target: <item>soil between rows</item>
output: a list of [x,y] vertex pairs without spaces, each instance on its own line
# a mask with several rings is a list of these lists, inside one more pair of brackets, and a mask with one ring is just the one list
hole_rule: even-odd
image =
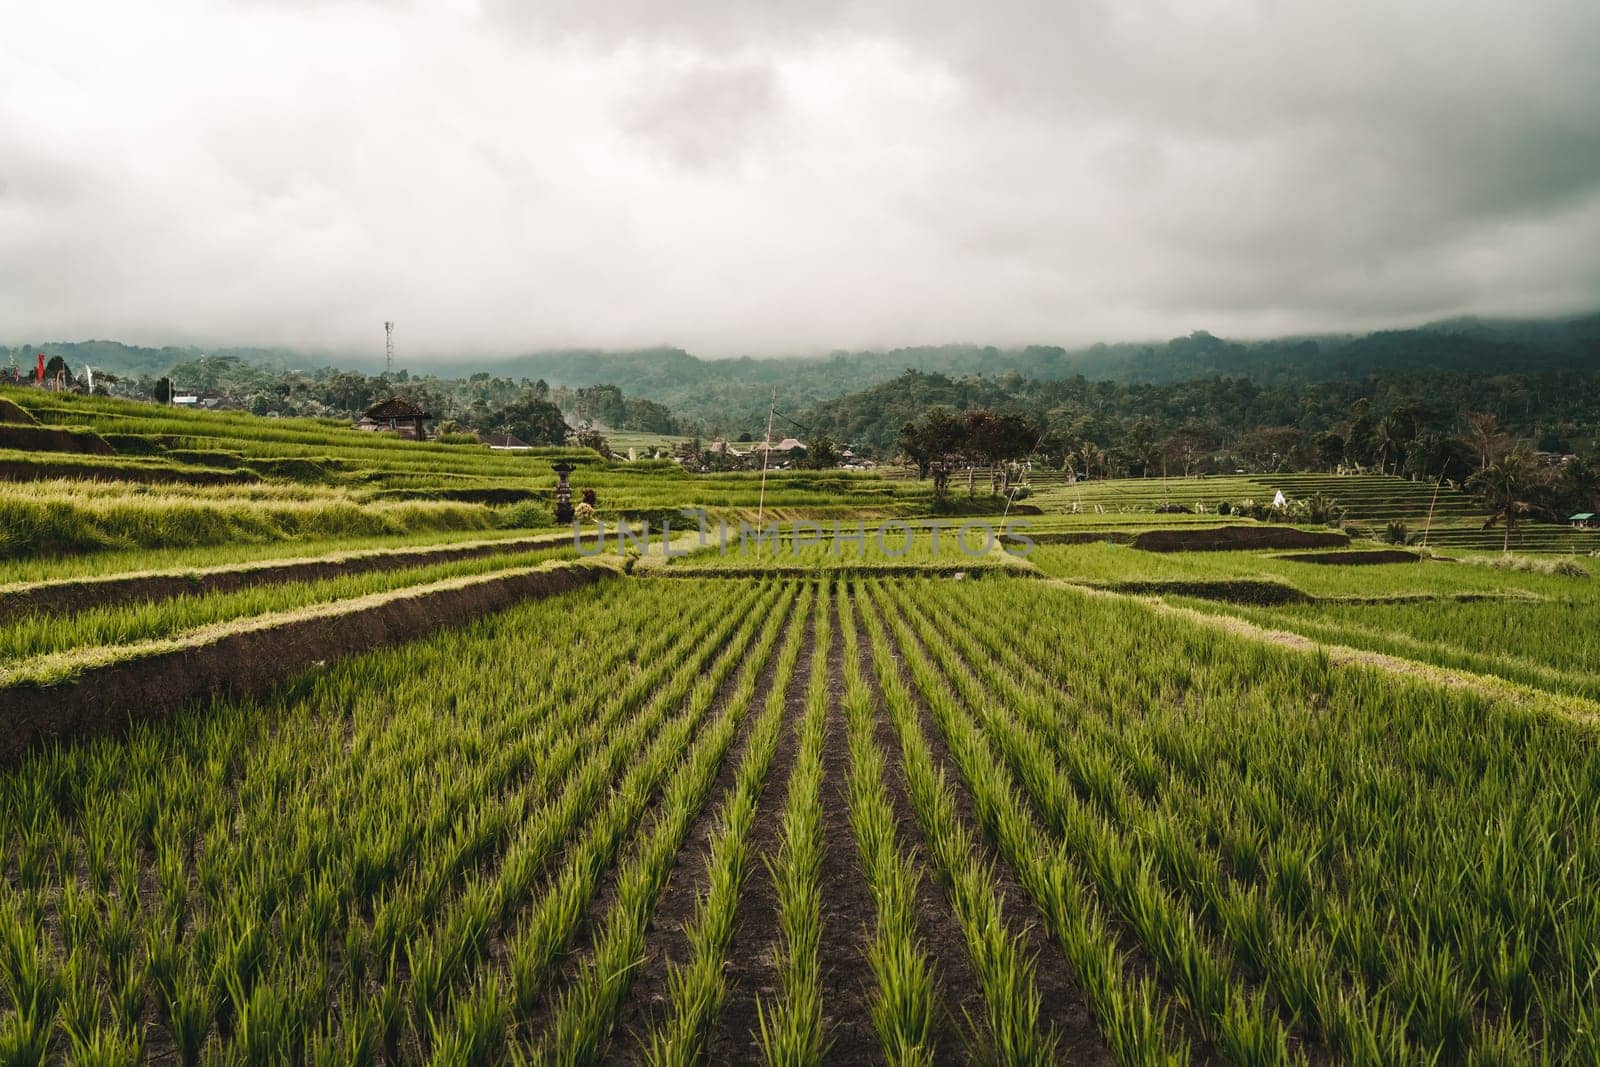
[[1006,907],[1006,918],[1013,933],[1021,936],[1034,966],[1034,979],[1044,1018],[1053,1026],[1061,1042],[1061,1051],[1067,1062],[1110,1065],[1115,1062],[1060,949],[1051,943],[1030,895],[1024,890],[1009,864],[998,854],[977,819],[975,802],[958,765],[928,706],[904,662],[904,655],[891,634],[891,643],[902,681],[912,693],[921,729],[936,765],[942,769],[954,796],[957,814],[973,841],[978,860],[988,868]]
[[830,1064],[876,1064],[882,1060],[881,1048],[871,1018],[872,972],[867,962],[868,924],[874,921],[875,904],[862,867],[849,812],[848,787],[851,761],[844,707],[843,642],[840,636],[839,614],[846,595],[837,587],[830,599],[833,636],[827,674],[828,706],[822,752],[823,774],[820,796],[822,810],[821,917],[819,964],[825,1021],[826,1060]]
[[[668,977],[672,963],[684,963],[691,957],[686,932],[707,885],[709,852],[712,836],[718,827],[720,810],[749,751],[754,725],[773,688],[784,638],[781,634],[758,678],[738,737],[720,766],[707,801],[694,820],[656,904],[647,932],[643,955],[614,1024],[612,1039],[604,1060],[609,1063],[630,1063],[636,1061],[637,1042],[657,1023],[668,1002]],[[795,604],[791,604],[783,628],[807,624],[794,618]],[[771,773],[762,791],[762,802],[770,791]]]
[[[1171,982],[1163,975],[1136,934],[1129,931],[1117,910],[1101,900],[1101,915],[1108,928],[1118,936],[1123,966],[1127,974],[1151,978],[1170,994]],[[1167,1024],[1169,1036],[1187,1042],[1193,1062],[1216,1062],[1218,1058],[1210,1042],[1188,1014],[1180,1011],[1169,1014]],[[970,799],[966,791],[966,784],[941,735],[930,739],[930,747],[943,767],[958,797],[958,805]],[[921,693],[912,689],[923,718],[924,730],[937,733],[937,728]],[[1060,687],[1044,668],[1030,657],[1022,657],[1034,672],[1042,685]],[[1021,799],[1047,836],[1054,837],[1032,800],[1024,795]],[[1088,889],[1091,895],[1098,896],[1099,888],[1091,884]],[[897,662],[904,662],[897,646],[894,650]]]
[[806,690],[816,645],[814,605],[807,615],[802,644],[786,694],[783,723],[766,785],[751,830],[752,867],[740,898],[726,964],[728,991],[723,1011],[711,1029],[706,1046],[708,1063],[757,1062],[760,1058],[758,997],[769,1001],[780,991],[775,955],[780,947],[777,890],[764,861],[777,855],[783,804],[798,748],[795,727],[804,715]]
[[[873,686],[876,697],[876,742],[884,759],[884,785],[895,814],[897,839],[924,874],[918,883],[916,903],[916,927],[923,946],[931,956],[943,1009],[936,1020],[935,1040],[951,1056],[958,1048],[987,1046],[989,1040],[982,989],[968,953],[967,945],[958,921],[931,867],[923,833],[916,819],[907,790],[900,747],[883,702],[881,687]],[[870,643],[863,637],[858,646],[859,667],[863,679],[875,679]],[[962,1020],[968,1020],[979,1029],[974,1034]]]
[[[561,1003],[561,996],[579,974],[582,962],[592,954],[592,945],[583,945],[584,939],[603,930],[604,919],[618,898],[617,880],[631,850],[649,830],[660,813],[661,802],[671,773],[670,769],[650,795],[647,805],[627,833],[615,856],[601,877],[598,888],[585,907],[584,917],[569,943],[569,954],[545,986],[537,1002],[525,1021],[528,1033],[541,1033]],[[734,775],[738,757],[747,748],[754,717],[747,709],[719,766],[718,773],[690,831],[691,835],[705,823],[707,837],[719,797],[723,796]],[[736,667],[725,676],[695,733],[687,741],[684,756],[728,710],[742,667]],[[776,645],[762,671],[768,685],[777,654]],[[743,655],[753,652],[761,637],[757,630]],[[625,1002],[634,1003],[638,994],[636,983]],[[678,853],[681,858],[692,837]]]
[[1146,530],[1133,537],[1133,546],[1138,549],[1157,552],[1218,551],[1258,549],[1295,549],[1344,548],[1350,544],[1350,536],[1340,531],[1308,531],[1288,526],[1242,526],[1234,525],[1201,529],[1183,528]]

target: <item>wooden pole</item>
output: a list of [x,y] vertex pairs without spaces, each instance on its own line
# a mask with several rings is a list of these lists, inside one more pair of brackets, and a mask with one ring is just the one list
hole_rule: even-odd
[[1439,492],[1442,485],[1444,475],[1442,471],[1435,488],[1425,522],[1425,527],[1422,540],[1422,547],[1426,548],[1428,544],[1428,539],[1431,528],[1431,522]]
[[763,453],[763,463],[758,504],[757,543],[756,551],[758,559],[762,539],[764,512],[764,491],[770,454],[772,426],[775,413],[775,387],[773,388],[769,410],[769,416],[766,428]]

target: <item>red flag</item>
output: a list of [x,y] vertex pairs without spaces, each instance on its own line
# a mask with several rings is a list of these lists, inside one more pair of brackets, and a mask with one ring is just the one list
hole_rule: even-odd
[[43,384],[45,373],[45,354],[39,353],[37,359],[37,379],[38,383]]

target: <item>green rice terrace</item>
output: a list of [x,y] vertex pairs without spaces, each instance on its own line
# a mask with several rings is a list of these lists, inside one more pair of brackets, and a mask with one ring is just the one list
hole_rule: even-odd
[[[12,389],[0,478],[0,1063],[349,1064],[647,1063],[898,1064],[1592,1064],[1600,1061],[1600,605],[1595,532],[1522,523],[1510,554],[1459,490],[1379,476],[1296,475],[1039,483],[1020,507],[958,485],[941,511],[926,483],[859,472],[690,473],[668,461],[613,462],[574,448],[515,454],[359,432],[342,423],[266,419]],[[1335,499],[1340,522],[1259,522],[1215,506],[1274,497]],[[597,502],[578,534],[553,522],[558,462]]]
[[[1322,494],[1337,504],[1355,534],[1381,538],[1389,522],[1404,522],[1409,539],[1442,549],[1499,552],[1503,546],[1503,530],[1485,529],[1482,509],[1460,488],[1386,475],[1289,473],[1270,475],[1211,476],[1183,479],[1120,479],[1051,485],[1033,499],[1050,511],[1096,515],[1102,517],[1145,513],[1167,503],[1193,509],[1198,504],[1214,516],[1218,503],[1270,502],[1279,490],[1289,498],[1306,499]],[[1524,522],[1511,531],[1510,548],[1517,552],[1586,554],[1600,549],[1600,529],[1578,529],[1552,522]]]

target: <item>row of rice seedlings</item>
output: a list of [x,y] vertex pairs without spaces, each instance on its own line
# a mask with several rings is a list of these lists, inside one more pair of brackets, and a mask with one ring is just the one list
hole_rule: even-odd
[[[1309,719],[1289,719],[1269,734],[1253,726],[1244,741],[1287,736],[1284,727],[1336,723],[1325,733],[1317,728],[1316,749],[1285,755],[1279,741],[1265,757],[1239,754],[1240,737],[1190,732],[1222,756],[1208,761],[1186,748],[1198,799],[1176,811],[1218,813],[1193,832],[1250,848],[1246,856],[1271,896],[1291,909],[1308,939],[1328,930],[1348,970],[1376,987],[1389,987],[1415,1041],[1449,1051],[1470,1042],[1526,1051],[1536,1045],[1540,1013],[1551,1038],[1587,1040],[1586,957],[1598,918],[1576,872],[1593,869],[1598,857],[1590,836],[1570,831],[1576,821],[1592,820],[1593,807],[1578,798],[1592,792],[1592,747],[1584,742],[1577,765],[1568,755],[1533,765],[1523,753],[1531,744],[1580,740],[1568,726],[1433,691],[1385,685],[1373,675],[1328,669],[1317,666],[1290,679],[1330,708]],[[1510,817],[1525,845],[1513,851],[1500,848]],[[1463,886],[1430,875],[1441,863],[1475,885]],[[1371,736],[1381,744],[1381,757],[1365,751],[1353,743]],[[1204,721],[1225,721],[1233,705],[1222,702]],[[1565,899],[1562,921],[1552,922],[1554,902]],[[1473,828],[1487,824],[1499,830],[1480,836]],[[1457,781],[1473,781],[1470,791],[1453,788]],[[1443,961],[1424,970],[1418,961]],[[1542,768],[1530,782],[1527,767]]]
[[[711,1023],[718,1017],[727,993],[726,959],[734,932],[737,909],[751,865],[751,833],[784,722],[788,689],[801,648],[806,627],[798,622],[793,625],[778,658],[773,681],[730,796],[720,811],[718,825],[707,850],[706,885],[697,900],[693,917],[685,929],[689,958],[670,963],[667,980],[669,1008],[640,1040],[639,1058],[650,1064],[687,1066],[701,1061]],[[802,619],[811,606],[809,587],[795,611],[796,619]]]
[[984,995],[993,1057],[1007,1063],[1036,1064],[1053,1062],[1058,1042],[1052,1028],[1041,1018],[1041,1002],[1033,980],[1034,969],[1022,938],[1011,931],[1003,913],[1003,902],[994,885],[993,872],[974,857],[976,842],[958,816],[954,793],[936,764],[919,722],[915,700],[900,678],[886,632],[875,611],[866,608],[864,615],[870,636],[878,682],[901,747],[902,762],[912,806],[946,886],[947,895],[961,928]]
[[[213,827],[202,835],[213,842],[198,854],[195,875],[205,904],[200,914],[212,913],[217,906],[250,896],[256,901],[245,910],[256,915],[255,927],[277,915],[288,898],[282,893],[270,892],[271,887],[282,884],[269,866],[261,865],[281,855],[300,856],[299,864],[321,864],[325,872],[331,856],[305,855],[304,842],[286,847],[269,845],[274,826],[305,828],[304,817],[284,819],[279,815],[282,803],[294,796],[283,792],[287,782],[273,784],[275,768],[293,765],[276,759],[272,764],[256,768],[267,775],[253,774],[246,784],[262,783],[261,788],[247,790],[239,797],[231,796],[220,762],[215,765],[216,777],[209,774],[199,776],[199,786],[190,797],[197,807],[208,808],[206,818],[198,823],[183,819],[181,813],[113,800],[106,808],[125,815],[111,824],[98,817],[89,825],[117,828],[121,836],[104,835],[103,839],[137,842],[148,837],[144,824],[147,812],[158,816],[150,821],[163,825]],[[455,781],[469,781],[475,789],[487,784],[470,773],[450,779],[416,778],[415,773],[400,769],[407,761],[400,757],[431,747],[429,738],[412,730],[389,730],[379,739],[394,741],[387,749],[361,745],[359,735],[354,755],[340,775],[354,784],[345,788],[337,800],[347,800],[355,806],[348,814],[361,810],[374,811],[373,803],[399,813],[416,806],[407,797],[421,789],[429,796],[449,796]],[[367,873],[352,871],[349,876],[339,878],[336,884],[358,887],[384,884],[388,871],[398,871],[399,858],[416,848],[438,848],[436,835],[408,835],[403,832],[413,821],[403,818],[372,825],[374,829],[382,828],[383,837],[373,838],[367,833],[358,833],[362,824],[343,821],[327,808],[318,811],[306,810],[306,816],[315,816],[317,824],[334,832],[323,843],[310,842],[314,849],[338,848],[354,859],[359,859]],[[106,914],[122,914],[122,907],[132,901],[143,903],[137,886],[144,861],[138,850],[119,852]],[[204,926],[192,930],[192,953],[202,961],[209,956],[215,957],[215,946],[230,939],[226,932],[206,936]],[[285,746],[301,741],[315,741],[318,729],[326,734],[326,726],[312,721],[302,737],[294,727],[279,741]],[[158,747],[147,741],[158,736],[153,731],[142,744],[136,739],[130,746],[136,759],[154,756]],[[229,813],[241,802],[249,810],[260,810],[264,818],[240,823]],[[467,795],[460,795],[459,800],[443,808],[430,805],[424,810],[444,818],[444,825],[448,827],[448,811],[467,801]],[[232,854],[241,856],[242,866],[220,868],[210,861]],[[162,794],[162,799],[182,797],[190,792],[175,775],[170,793]],[[231,844],[232,834],[244,832],[243,848],[217,850],[214,846]],[[588,625],[592,628],[606,618],[607,612],[596,610]],[[245,887],[266,886],[269,891],[258,896],[244,893]],[[397,653],[373,658],[379,665],[396,660]],[[98,749],[113,756],[118,755],[116,747],[108,743]],[[178,886],[185,890],[182,863],[178,864]],[[291,755],[293,750],[281,747],[270,750],[280,756]],[[384,679],[382,672],[370,680],[379,685],[397,679]],[[180,855],[176,850],[163,846],[162,856]],[[386,792],[385,785],[391,782],[397,783],[399,792]],[[414,725],[430,724],[440,720],[424,719]],[[148,921],[154,935],[159,924],[152,920]],[[357,681],[349,670],[341,672],[344,677]],[[360,845],[360,852],[349,852],[351,844]],[[221,751],[239,747],[223,745]],[[163,816],[171,814],[179,817],[169,820]],[[399,836],[390,836],[391,831],[400,831]]]
[[822,751],[828,711],[827,661],[831,640],[831,592],[825,592],[816,602],[814,620],[814,647],[804,713],[796,726],[797,748],[787,787],[777,855],[766,859],[776,892],[781,946],[774,946],[774,963],[781,984],[775,1003],[757,998],[759,1041],[768,1064],[819,1064],[824,1052],[823,1011],[820,975],[822,825],[821,820]]
[[454,578],[487,574],[573,556],[571,545],[328,578],[257,585],[237,591],[176,597],[164,600],[108,604],[69,614],[29,613],[0,622],[0,659],[14,670],[25,666],[30,658],[81,650],[89,656],[97,649],[170,638],[222,622],[369,595]]
[[[550,878],[541,893],[517,918],[504,937],[513,1016],[525,1019],[538,1003],[583,920],[589,903],[620,849],[642,819],[656,791],[709,712],[721,686],[737,664],[758,627],[764,631],[763,647],[769,650],[777,632],[777,618],[754,615],[741,626],[736,642],[707,675],[694,679],[687,709],[652,740],[617,784],[608,803],[590,818],[581,839],[568,849],[563,867]],[[697,750],[717,733],[717,724],[738,713],[727,706],[696,742]]]
[[[122,892],[126,899],[134,899],[133,887],[131,889],[131,877],[130,880],[130,886],[123,886]],[[166,857],[171,856],[172,852],[167,850],[163,840],[162,856],[164,865]],[[179,912],[180,914],[185,900],[180,896],[178,898]],[[137,873],[134,869],[133,876]],[[162,869],[165,870],[165,864]]]
[[[369,952],[375,952],[382,958],[384,952],[382,945],[386,943],[391,946],[395,945],[394,931],[397,924],[388,920],[389,915],[393,914],[395,908],[400,907],[406,898],[402,892],[398,901],[392,896],[381,901],[375,908],[373,930],[379,932],[373,937],[357,941],[348,933],[346,940],[347,945],[364,944]],[[358,963],[360,958],[359,954],[352,953],[352,964]],[[387,940],[383,937],[386,931],[389,935]],[[358,929],[351,933],[360,933]],[[392,946],[388,952],[394,951]]]
[[[913,668],[924,688],[941,686],[940,699],[949,691],[971,708],[984,732],[1001,751],[1008,766],[1045,820],[1092,872],[1101,894],[1140,937],[1142,944],[1158,962],[1204,1031],[1232,1056],[1258,1062],[1287,1058],[1287,1030],[1267,1013],[1260,998],[1248,999],[1233,995],[1234,977],[1189,913],[1107,820],[1096,817],[1077,801],[1070,781],[1055,763],[1039,736],[1013,720],[1015,692],[1005,692],[1005,704],[995,700],[996,690],[983,691],[976,678],[924,616],[915,619],[914,629],[932,662],[915,657]],[[908,607],[903,592],[893,598],[903,611]],[[911,642],[910,632],[902,632],[902,643]],[[934,665],[939,673],[922,673]],[[1134,824],[1133,832],[1149,828]]]
[[[697,691],[688,710],[677,711],[690,692],[699,669],[720,656],[709,672],[714,685],[735,665],[755,630],[753,618],[736,632],[725,648],[720,642],[690,654],[688,672],[680,671],[650,691],[650,704],[643,713],[623,726],[604,729],[595,735],[604,744],[558,796],[542,802],[538,810],[523,822],[498,866],[459,886],[450,907],[433,916],[414,909],[398,925],[406,947],[408,979],[404,986],[413,1021],[418,1032],[468,968],[476,965],[491,933],[510,918],[565,842],[576,832],[585,831],[629,800],[612,790],[643,748],[671,743],[663,738],[681,735],[681,722],[692,721],[700,698]],[[762,602],[763,609],[772,607],[771,595]]]
[[[1050,841],[1027,810],[1008,774],[1002,770],[974,723],[938,691],[921,687],[933,716],[972,795],[978,819],[1037,907],[1051,936],[1062,949],[1114,1055],[1125,1064],[1172,1064],[1187,1061],[1190,1052],[1184,1042],[1169,1036],[1168,1015],[1153,981],[1133,975],[1115,934],[1073,856],[1061,843]],[[873,636],[874,652],[880,683],[893,708],[897,702],[909,706],[914,698],[899,677],[887,633],[866,600],[862,605]],[[901,641],[907,665],[927,678],[926,663]],[[864,587],[875,601],[884,597],[875,582]]]
[[[537,1048],[540,1061],[570,1064],[594,1063],[602,1052],[616,1012],[644,949],[646,930],[674,860],[710,792],[713,782],[753,699],[759,677],[793,600],[789,601],[765,634],[761,649],[748,660],[729,699],[729,713],[719,720],[689,761],[679,766],[649,829],[636,844],[633,855],[620,868],[615,901],[595,936],[593,951],[583,962],[573,984],[563,992],[552,1019]],[[755,764],[769,762],[776,743],[777,716],[769,716],[754,728],[768,727],[766,738],[754,737],[725,806],[739,802],[746,827],[753,818],[755,796],[762,779],[755,774]],[[785,681],[797,656],[804,629],[803,608],[790,626],[784,657],[791,663],[788,671],[778,668]],[[731,934],[731,917],[725,929]]]
[[[658,731],[689,693],[690,679],[675,680],[655,670],[637,679],[617,703],[623,708],[649,697],[649,705],[634,719],[618,719],[608,711],[581,728],[569,727],[593,752],[566,781],[558,796],[545,787],[533,798],[538,807],[518,824],[496,867],[482,871],[454,889],[448,906],[430,908],[417,884],[438,888],[452,883],[454,864],[442,862],[441,873],[399,883],[373,914],[370,938],[360,939],[377,972],[389,974],[388,987],[403,998],[413,1034],[428,1035],[435,1027],[433,1011],[479,961],[490,936],[511,916],[572,834],[586,825],[595,804],[652,736],[659,743]],[[709,644],[684,643],[675,651],[697,669],[723,651],[726,632]],[[384,963],[396,946],[403,947],[406,964],[403,977]],[[750,632],[748,626],[733,637],[729,651],[736,656]],[[733,661],[724,657],[720,670],[726,670]],[[435,849],[431,856],[450,856]]]
[[[976,699],[975,674],[988,694],[998,694],[1020,722],[1003,726],[993,734],[1045,820],[1086,858],[1109,897],[1150,876],[1142,865],[1147,859],[1194,911],[1201,925],[1212,929],[1240,969],[1268,980],[1291,1014],[1343,1055],[1399,1056],[1405,1053],[1402,1037],[1393,1030],[1381,1031],[1373,1024],[1389,1012],[1381,997],[1360,981],[1343,986],[1329,977],[1337,973],[1327,939],[1314,931],[1295,931],[1286,915],[1258,888],[1232,881],[1219,854],[1199,848],[1202,835],[1181,824],[1169,808],[1155,805],[1125,780],[1112,761],[1126,755],[1121,735],[1092,721],[1076,723],[1049,694],[1048,681],[1029,661],[983,627],[976,637],[941,606],[913,593],[911,597],[924,617],[918,627],[967,700]],[[964,661],[950,661],[933,636],[950,643]],[[1119,853],[1105,842],[1115,835],[1131,846],[1131,853]],[[1281,878],[1269,861],[1264,872],[1270,885]],[[1103,810],[1098,816],[1088,808],[1091,803]]]
[[[1109,736],[1143,737],[1150,750],[1129,759],[1141,792],[1161,796],[1184,829],[1157,837],[1155,854],[1171,853],[1174,835],[1219,842],[1229,865],[1253,877],[1292,934],[1284,997],[1339,1040],[1345,1012],[1316,1010],[1333,992],[1316,993],[1315,966],[1292,957],[1328,937],[1347,978],[1388,995],[1410,1041],[1450,1056],[1463,1047],[1535,1049],[1542,1029],[1550,1043],[1585,1040],[1590,1000],[1583,991],[1597,910],[1577,886],[1598,861],[1593,841],[1570,827],[1594,819],[1581,797],[1592,794],[1594,752],[1585,730],[1462,696],[1390,684],[1367,672],[1329,669],[1325,662],[1149,618],[1138,606],[1089,605],[1059,592],[1043,596],[1019,590],[1042,633],[1088,627],[1106,636],[1092,655],[1070,641],[1021,641],[1084,701],[1122,711]],[[1512,812],[1531,848],[1509,855],[1473,828],[1503,824]],[[1180,678],[1203,713],[1169,718],[1173,678]],[[1151,775],[1150,751],[1180,770],[1185,785],[1176,792]],[[1261,925],[1254,906],[1228,918],[1245,933]],[[1120,685],[1097,676],[1100,658],[1124,665]],[[1483,885],[1466,888],[1430,874],[1443,868]],[[1107,641],[1162,651],[1120,658]],[[1399,1026],[1374,1020],[1385,1044],[1402,1039]],[[1529,775],[1529,749],[1545,749],[1537,776]],[[1314,705],[1317,713],[1283,716],[1276,708]],[[1142,673],[1165,684],[1146,697]],[[1545,918],[1560,901],[1561,922]]]
[[921,1067],[934,1063],[938,1051],[934,1032],[938,1008],[934,966],[918,937],[915,910],[921,879],[920,863],[898,840],[896,813],[884,782],[885,762],[876,740],[877,718],[875,702],[860,669],[860,649],[853,597],[842,599],[839,613],[844,654],[845,706],[851,764],[848,784],[850,816],[864,874],[874,902],[876,920],[866,956],[875,981],[870,1012],[887,1062],[898,1067]]

